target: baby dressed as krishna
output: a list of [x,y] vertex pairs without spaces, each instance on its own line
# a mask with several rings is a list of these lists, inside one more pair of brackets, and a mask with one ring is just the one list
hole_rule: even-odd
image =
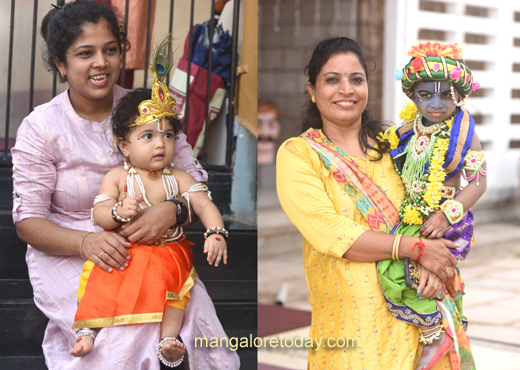
[[[158,241],[152,244],[144,238],[133,244],[128,250],[131,256],[128,267],[123,271],[106,272],[89,261],[85,262],[78,292],[78,306],[73,327],[76,331],[76,343],[69,353],[78,357],[88,355],[94,348],[94,340],[100,328],[118,325],[161,322],[161,339],[157,347],[160,362],[169,367],[177,367],[183,362],[186,347],[178,337],[183,322],[185,305],[188,300],[197,275],[193,263],[192,243],[187,241],[181,225],[191,218],[191,206],[206,228],[204,249],[209,264],[227,263],[226,232],[221,214],[211,200],[210,193],[206,185],[199,183],[188,173],[174,167],[171,162],[175,151],[175,137],[182,129],[175,101],[169,94],[167,86],[161,81],[171,69],[171,37],[169,36],[158,46],[151,69],[155,77],[152,89],[136,89],[127,93],[119,102],[113,118],[114,141],[125,156],[124,167],[115,168],[105,175],[92,209],[92,222],[107,230],[120,231],[122,224],[130,221],[143,209],[165,201],[177,203],[177,224],[172,226]],[[187,202],[187,206],[176,198],[182,196]]]
[[[424,346],[417,368],[421,370],[433,369],[443,356],[448,353],[451,362],[461,369],[475,369],[474,363],[465,333],[467,322],[462,314],[462,297],[465,289],[458,269],[447,268],[449,280],[445,282],[438,297],[425,299],[420,294],[426,283],[421,277],[420,257],[424,246],[421,237],[434,238],[444,238],[454,242],[460,246],[449,251],[459,260],[464,260],[468,254],[473,240],[473,215],[470,209],[485,192],[487,168],[485,156],[475,130],[474,120],[464,106],[466,98],[480,86],[473,78],[472,71],[463,63],[461,46],[454,44],[447,45],[430,41],[414,45],[408,52],[411,59],[403,69],[396,70],[395,79],[401,81],[403,91],[413,102],[406,105],[399,117],[405,123],[399,128],[392,127],[378,138],[389,144],[396,169],[405,185],[405,199],[399,212],[402,222],[395,227],[394,260],[387,260],[377,263],[380,282],[388,307],[394,316],[403,321],[420,327],[420,341]],[[418,237],[415,245],[419,250],[419,257],[416,262],[409,259],[397,260],[400,237],[404,235]],[[461,189],[461,178],[468,182],[467,186]]]

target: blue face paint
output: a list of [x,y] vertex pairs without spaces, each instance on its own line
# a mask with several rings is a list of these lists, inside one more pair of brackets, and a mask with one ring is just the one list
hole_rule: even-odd
[[[414,101],[423,117],[423,124],[429,125],[443,121],[452,115],[456,108],[451,95],[450,83],[443,81],[436,81],[430,82],[424,81],[420,81],[414,84]],[[456,92],[456,98],[458,98],[458,92]]]

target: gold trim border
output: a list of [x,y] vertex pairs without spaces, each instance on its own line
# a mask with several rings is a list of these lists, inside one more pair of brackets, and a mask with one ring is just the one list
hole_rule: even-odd
[[[99,328],[132,324],[162,322],[163,316],[163,312],[158,313],[136,314],[115,316],[115,317],[102,318],[79,320],[74,322],[72,329],[85,328]],[[178,294],[168,291],[166,293],[166,300],[181,300],[193,286],[198,275],[194,266],[190,271],[190,278],[186,281]]]
[[75,321],[71,329],[86,328],[99,328],[113,326],[117,326],[131,324],[162,322],[163,314],[161,311],[160,313],[138,314],[126,315],[104,318],[90,319]]
[[410,130],[413,126],[414,121],[413,120],[405,124],[399,128],[398,129],[399,136],[400,136],[404,133]]

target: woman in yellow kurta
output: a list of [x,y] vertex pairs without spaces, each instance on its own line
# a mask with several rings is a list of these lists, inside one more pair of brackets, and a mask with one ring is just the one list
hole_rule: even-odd
[[[311,96],[303,122],[304,128],[313,127],[299,137],[289,139],[280,147],[277,158],[277,190],[282,207],[303,235],[303,251],[304,267],[312,310],[312,323],[310,337],[321,341],[321,347],[309,349],[308,369],[415,369],[421,350],[418,327],[397,320],[388,309],[379,285],[375,261],[391,259],[395,237],[389,234],[398,221],[397,208],[403,200],[404,190],[400,178],[395,172],[391,158],[383,146],[377,147],[374,139],[380,130],[380,123],[371,120],[365,112],[368,96],[366,61],[362,51],[354,41],[347,38],[332,38],[323,41],[315,48],[307,69],[309,76],[308,90]],[[452,276],[451,269],[457,262],[447,249],[455,246],[452,242],[442,239],[423,240],[425,247],[421,249],[421,296],[426,299],[438,295],[443,283]],[[407,256],[417,261],[420,252],[414,245],[416,238],[402,237],[397,250],[399,260]],[[455,348],[438,362],[434,369],[465,369],[457,350]],[[353,338],[341,348],[339,338]],[[458,342],[468,343],[465,335]]]

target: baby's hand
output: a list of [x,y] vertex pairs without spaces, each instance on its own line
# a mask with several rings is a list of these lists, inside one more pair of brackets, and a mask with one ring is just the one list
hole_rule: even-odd
[[122,201],[120,205],[116,210],[118,215],[124,218],[129,218],[134,216],[137,215],[138,210],[139,208],[139,204],[142,200],[141,196],[132,195],[132,196],[126,198]]
[[449,225],[449,223],[444,213],[442,212],[436,212],[424,223],[420,230],[420,231],[423,236],[427,236],[431,239],[437,238],[441,238],[446,231]]
[[206,240],[204,246],[204,253],[208,253],[207,259],[210,265],[215,261],[215,267],[217,267],[222,258],[224,264],[227,264],[227,246],[225,238],[219,234],[211,234]]

